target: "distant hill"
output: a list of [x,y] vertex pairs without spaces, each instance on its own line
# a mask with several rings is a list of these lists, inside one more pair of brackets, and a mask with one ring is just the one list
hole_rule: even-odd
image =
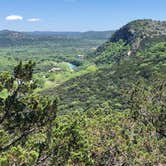
[[49,36],[61,36],[76,37],[88,38],[95,39],[106,39],[110,38],[110,36],[115,32],[113,31],[95,31],[79,32],[62,32],[46,31],[35,31],[33,32],[25,32],[26,34],[35,35],[39,35],[44,36],[42,35]]
[[80,32],[63,32],[49,31],[34,31],[30,32],[24,32],[25,34],[32,35],[40,35],[45,36],[43,35],[48,36],[53,36],[51,35],[60,36],[58,35],[65,36],[78,36],[82,33]]
[[18,39],[26,37],[27,36],[23,33],[14,31],[5,30],[1,30],[3,31],[0,31],[0,37],[9,38],[13,38]]
[[42,32],[38,31],[34,32],[19,32],[6,30],[2,30],[1,32],[0,30],[0,47],[4,47],[20,45],[26,45],[34,43],[34,44],[39,43],[50,41],[54,41],[56,42],[65,40],[76,39],[86,39],[97,40],[95,39],[107,40],[113,33],[113,31],[108,31],[98,32],[94,31],[88,32]]
[[23,33],[19,32],[6,30],[2,30],[1,32],[0,30],[0,47],[5,47],[17,45],[27,44],[32,42],[33,41],[33,37],[27,35]]
[[102,39],[108,39],[111,37],[109,36],[113,36],[111,35],[115,32],[113,31],[87,31],[89,32],[84,32],[80,34],[82,36],[80,37],[87,38]]

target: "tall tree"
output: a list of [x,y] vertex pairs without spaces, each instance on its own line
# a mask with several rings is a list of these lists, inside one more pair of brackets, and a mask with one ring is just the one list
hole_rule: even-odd
[[[35,88],[37,87],[35,82],[33,79],[33,68],[35,64],[31,61],[25,64],[24,65],[21,61],[18,66],[15,67],[13,75],[9,73],[5,72],[0,74],[0,93],[4,92],[5,95],[0,97],[0,155],[1,159],[7,162],[6,165],[14,164],[27,165],[38,164],[46,159],[50,155],[49,148],[51,143],[52,123],[56,117],[57,107],[57,99],[52,99],[48,97],[44,97],[33,93]],[[5,159],[10,156],[12,160],[7,160]],[[47,148],[47,153],[45,152]]]

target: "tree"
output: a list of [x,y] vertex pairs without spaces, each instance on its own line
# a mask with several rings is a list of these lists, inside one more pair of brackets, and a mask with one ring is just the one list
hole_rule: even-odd
[[0,165],[11,165],[15,164],[24,165],[31,165],[36,163],[37,165],[47,159],[51,153],[51,147],[50,149],[52,128],[52,123],[56,117],[57,107],[57,99],[52,99],[48,97],[44,97],[33,93],[37,86],[33,78],[33,68],[35,64],[31,61],[30,61],[24,65],[21,61],[18,66],[15,67],[13,75],[7,72],[0,74],[0,93],[5,91],[5,95],[0,97],[0,142]]

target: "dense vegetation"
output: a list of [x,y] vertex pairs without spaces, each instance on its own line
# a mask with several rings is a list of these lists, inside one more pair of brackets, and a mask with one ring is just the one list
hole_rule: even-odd
[[[113,56],[112,52],[126,49],[126,46],[123,47],[123,42],[121,45],[118,43],[111,43],[113,49],[110,51],[106,50],[96,59],[98,64],[100,57],[100,63],[101,67],[99,66],[90,72],[75,78],[71,79],[63,84],[53,89],[48,90],[43,93],[51,95],[58,94],[61,100],[62,107],[67,110],[70,109],[90,109],[94,107],[101,107],[99,106],[107,100],[110,104],[110,108],[115,109],[122,110],[128,108],[128,100],[129,96],[126,95],[131,88],[133,84],[139,80],[144,80],[148,88],[150,86],[153,80],[161,77],[165,78],[166,76],[165,71],[166,73],[166,42],[160,42],[162,43],[157,43],[144,50],[140,51],[139,50],[135,56],[130,56],[125,58],[119,54],[117,56]],[[117,62],[117,59],[119,59],[122,58],[123,60]],[[112,60],[115,63],[111,63]]]
[[[166,51],[165,22],[161,22],[149,20],[138,20],[128,24],[115,33],[109,40],[98,48],[95,53],[88,50],[93,46],[89,45],[92,41],[81,39],[80,43],[74,43],[68,45],[68,41],[61,43],[59,47],[56,42],[48,42],[49,47],[47,49],[40,43],[41,56],[34,57],[32,52],[29,58],[24,51],[22,60],[33,59],[37,61],[36,68],[31,61],[24,63],[20,62],[14,69],[14,72],[2,72],[0,75],[0,165],[4,166],[13,165],[31,165],[35,166],[44,165],[93,165],[97,166],[114,165],[120,166],[124,165],[129,166],[135,165],[156,166],[164,165],[166,160],[166,150],[165,148],[166,140]],[[87,56],[79,67],[72,71],[65,68],[63,62],[69,62],[73,64],[72,55],[67,56],[65,53],[70,52],[71,45],[73,48],[71,52],[80,48],[84,42],[88,48],[82,50],[82,53],[88,52]],[[57,62],[63,66],[63,71],[48,73],[50,63]],[[9,66],[16,65],[15,54],[1,57],[3,58],[9,58]],[[63,48],[62,56],[52,56],[54,47],[60,51]],[[29,51],[33,52],[35,48],[28,50],[33,47],[28,45],[21,48],[25,48]],[[44,58],[43,53],[45,49],[48,55]],[[75,34],[78,40],[80,34]],[[5,50],[10,48],[4,48],[0,51]],[[42,60],[42,67],[39,65]],[[94,41],[100,41],[96,39]]]
[[47,72],[52,68],[56,66],[59,66],[59,63],[66,62],[74,64],[79,66],[84,64],[86,63],[86,59],[81,59],[77,56],[80,55],[84,55],[85,57],[93,52],[95,48],[103,42],[105,41],[100,40],[85,40],[75,39],[71,39],[71,41],[63,39],[62,44],[60,40],[58,40],[55,42],[42,43],[35,45],[30,45],[15,47],[0,48],[0,54],[1,58],[0,65],[1,63],[0,70],[1,71],[8,70],[12,70],[13,66],[17,64],[19,60],[27,61],[31,59],[32,59],[37,62],[36,69],[37,70],[39,71],[37,72]]

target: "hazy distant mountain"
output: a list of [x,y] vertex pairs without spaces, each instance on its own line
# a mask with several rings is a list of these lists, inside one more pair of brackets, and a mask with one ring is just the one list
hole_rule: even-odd
[[106,39],[110,38],[110,37],[113,33],[115,31],[95,31],[79,32],[62,32],[46,31],[36,31],[32,32],[25,32],[26,34],[35,35],[41,35],[50,36],[50,35],[61,36],[76,37],[89,38],[96,39],[94,38],[99,39]]
[[78,36],[82,33],[80,32],[63,32],[49,31],[35,31],[31,32],[24,32],[25,34],[34,35],[40,35],[45,36],[43,35],[48,36],[53,36],[51,35],[55,36],[53,35],[57,36],[61,35],[62,36]]
[[33,41],[33,38],[31,36],[27,36],[27,35],[21,32],[11,31],[7,30],[4,30],[0,31],[0,47],[12,46],[17,45],[27,44]]
[[39,43],[43,42],[52,41],[63,40],[72,38],[87,39],[93,39],[91,40],[100,39],[108,39],[113,33],[113,31],[107,31],[99,32],[95,31],[85,32],[51,32],[47,31],[43,32],[38,31],[32,32],[19,32],[6,30],[2,30],[1,32],[0,30],[0,47],[5,47],[19,45],[25,45],[35,43]]

